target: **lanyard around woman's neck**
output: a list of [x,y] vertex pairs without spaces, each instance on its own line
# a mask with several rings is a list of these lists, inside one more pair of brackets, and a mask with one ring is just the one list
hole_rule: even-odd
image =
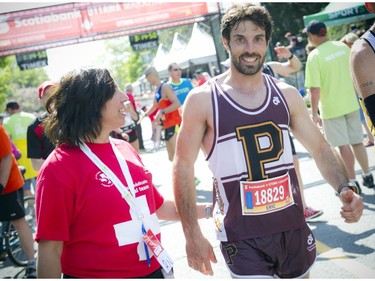
[[79,147],[93,162],[113,183],[119,191],[122,196],[126,201],[130,207],[135,213],[138,219],[143,222],[143,215],[139,212],[135,203],[135,190],[133,181],[127,164],[125,160],[119,151],[111,141],[110,142],[113,150],[119,163],[125,178],[128,185],[129,191],[113,172],[113,171],[104,164],[91,150],[85,142]]

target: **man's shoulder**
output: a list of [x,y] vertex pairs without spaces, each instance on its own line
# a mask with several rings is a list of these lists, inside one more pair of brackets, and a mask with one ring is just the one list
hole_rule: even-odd
[[22,111],[20,114],[20,117],[25,118],[31,119],[35,119],[36,117],[34,114]]

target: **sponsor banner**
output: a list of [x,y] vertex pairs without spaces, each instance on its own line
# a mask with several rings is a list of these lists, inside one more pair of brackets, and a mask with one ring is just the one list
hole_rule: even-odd
[[0,56],[39,50],[48,47],[101,39],[150,31],[162,28],[200,21],[204,20],[206,15],[219,13],[218,3],[192,2],[112,2],[107,3],[93,2],[73,3],[10,13],[0,14]]

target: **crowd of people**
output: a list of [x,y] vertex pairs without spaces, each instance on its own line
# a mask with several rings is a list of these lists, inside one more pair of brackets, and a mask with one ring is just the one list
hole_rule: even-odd
[[[247,3],[233,4],[221,19],[222,42],[229,57],[223,64],[225,71],[212,70],[211,75],[198,68],[194,73],[194,81],[183,77],[179,63],[171,62],[168,67],[169,81],[163,81],[154,66],[148,66],[142,74],[153,89],[153,103],[139,112],[129,82],[123,91],[107,69],[93,67],[74,70],[67,73],[58,81],[45,81],[38,88],[38,98],[45,111],[40,117],[23,111],[17,100],[7,102],[0,130],[0,221],[10,221],[19,233],[22,247],[28,259],[27,278],[159,278],[173,277],[173,260],[163,248],[159,220],[180,220],[185,237],[188,266],[206,275],[214,275],[211,263],[217,262],[212,246],[201,230],[197,219],[212,217],[222,255],[232,278],[291,278],[308,277],[317,255],[315,237],[307,222],[323,214],[323,210],[316,210],[306,203],[298,157],[294,143],[298,141],[311,154],[322,176],[329,184],[342,203],[340,215],[346,223],[359,222],[363,212],[362,187],[375,189],[373,176],[370,170],[366,147],[374,144],[374,83],[371,70],[375,64],[375,24],[361,37],[348,34],[339,41],[329,41],[327,27],[322,21],[313,20],[303,31],[308,37],[305,87],[310,91],[311,112],[309,112],[298,90],[277,78],[287,77],[301,69],[302,63],[294,53],[295,41],[287,32],[291,45],[274,47],[279,61],[266,61],[266,54],[273,32],[272,17],[265,7]],[[152,120],[154,151],[159,148],[163,132],[168,158],[171,163],[174,200],[166,199],[154,185],[152,173],[144,166],[140,152],[144,148],[141,124],[146,116]],[[205,155],[212,177],[213,202],[197,203],[196,192],[199,181],[195,176],[194,165],[200,151]],[[36,197],[37,232],[34,237],[26,221],[22,197],[34,192]],[[362,182],[357,181],[354,166],[357,160],[360,166]],[[26,174],[22,176],[20,166],[26,167]],[[38,252],[34,252],[34,239],[38,244]],[[0,259],[6,259],[6,253],[0,252]],[[367,133],[367,139],[363,140],[363,127]],[[371,2],[367,8],[375,10]]]

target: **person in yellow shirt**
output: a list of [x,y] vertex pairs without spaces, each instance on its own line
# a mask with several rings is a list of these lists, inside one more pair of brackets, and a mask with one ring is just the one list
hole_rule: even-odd
[[20,106],[18,102],[12,100],[7,103],[5,110],[8,115],[9,116],[4,119],[3,124],[5,129],[13,142],[20,151],[22,156],[18,161],[18,165],[25,167],[26,171],[25,175],[24,196],[32,195],[31,185],[35,186],[37,171],[33,167],[30,158],[27,158],[27,129],[29,124],[35,120],[35,115],[22,111]]

